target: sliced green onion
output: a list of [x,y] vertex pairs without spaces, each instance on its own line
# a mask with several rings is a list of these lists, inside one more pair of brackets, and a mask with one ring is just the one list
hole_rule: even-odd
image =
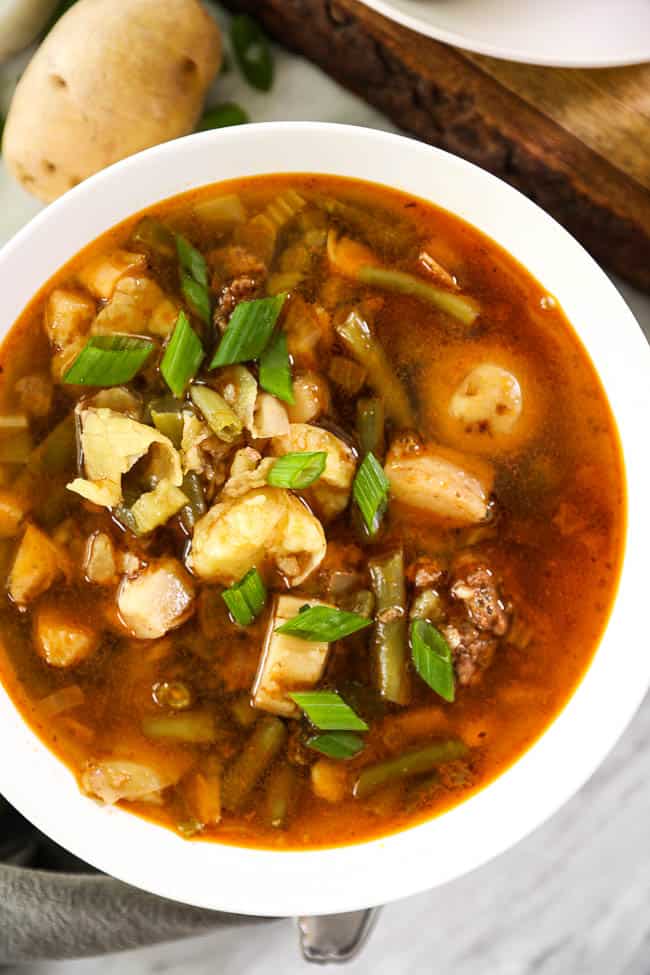
[[283,331],[278,331],[272,338],[260,356],[259,381],[262,388],[290,405],[294,404],[293,384],[286,335]]
[[357,614],[322,605],[312,606],[307,605],[295,616],[278,627],[274,632],[288,634],[298,638],[313,642],[330,642],[344,638],[370,625],[372,621],[365,617]]
[[368,729],[367,725],[341,697],[335,691],[302,691],[288,694],[291,698],[303,711],[316,728],[326,731],[363,731]]
[[356,473],[353,484],[353,496],[362,514],[366,527],[371,535],[376,534],[387,503],[390,484],[381,465],[370,450],[363,460]]
[[179,397],[183,394],[188,382],[192,379],[198,370],[204,357],[204,350],[200,340],[190,325],[187,317],[182,310],[178,316],[172,337],[166,348],[161,364],[161,374],[174,395]]
[[201,131],[249,123],[250,119],[248,113],[241,107],[234,103],[224,103],[214,107],[206,112],[200,121],[198,130]]
[[422,619],[415,619],[411,625],[411,655],[416,670],[422,679],[438,694],[446,701],[453,702],[455,697],[455,687],[453,663],[450,648],[442,633],[426,620]]
[[327,451],[316,451],[314,452],[297,452],[285,454],[276,460],[267,475],[267,481],[272,486],[297,490],[304,489],[317,480],[325,469],[327,461]]
[[92,336],[62,378],[64,383],[102,387],[108,387],[129,382],[138,372],[150,355],[154,347],[154,342],[149,339],[118,334]]
[[245,13],[231,18],[231,39],[234,52],[243,75],[252,86],[263,91],[268,91],[272,85],[274,72],[272,56],[267,38],[256,21]]
[[256,568],[251,568],[241,580],[224,591],[222,597],[235,621],[242,626],[249,625],[259,615],[265,604],[267,596],[267,592],[261,577]]
[[242,433],[243,425],[238,416],[221,395],[210,387],[202,384],[193,383],[189,390],[192,401],[199,410],[210,428],[220,439],[227,443],[234,443]]
[[253,300],[239,302],[233,312],[210,366],[212,368],[243,362],[259,358],[270,338],[287,296],[285,292],[276,296]]
[[203,321],[209,325],[211,318],[211,304],[209,292],[207,287],[194,280],[188,272],[184,271],[181,274],[181,289],[184,297],[191,310]]
[[177,252],[181,268],[188,273],[193,280],[207,288],[208,284],[208,270],[206,261],[202,254],[185,238],[181,234],[176,234],[175,237]]
[[364,742],[355,734],[344,731],[340,732],[330,732],[310,737],[306,743],[310,748],[332,758],[339,759],[351,759],[364,749]]

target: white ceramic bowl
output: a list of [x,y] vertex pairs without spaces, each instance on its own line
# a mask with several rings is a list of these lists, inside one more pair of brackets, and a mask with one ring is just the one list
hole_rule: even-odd
[[271,852],[184,841],[170,831],[114,808],[103,808],[80,795],[69,772],[29,730],[4,691],[0,689],[0,790],[23,814],[57,842],[100,869],[148,891],[207,908],[271,916],[341,912],[378,904],[438,885],[476,867],[515,843],[553,813],[591,774],[629,722],[650,683],[650,654],[639,634],[645,630],[647,557],[650,532],[648,428],[650,424],[650,351],[630,311],[599,267],[555,221],[517,192],[485,172],[453,156],[404,138],[360,128],[311,123],[272,123],[204,133],[154,148],[124,161],[88,180],[42,212],[0,252],[0,324],[6,332],[33,294],[80,248],[122,219],[162,199],[200,185],[234,177],[279,172],[318,172],[361,178],[387,184],[428,199],[472,223],[513,253],[559,300],[591,356],[605,387],[622,436],[629,490],[629,526],[623,571],[615,607],[595,659],[569,704],[540,740],[508,771],[485,790],[439,818],[381,840],[325,851]]

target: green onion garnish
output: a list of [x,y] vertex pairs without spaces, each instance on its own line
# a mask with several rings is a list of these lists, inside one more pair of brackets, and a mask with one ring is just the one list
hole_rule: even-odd
[[186,271],[181,271],[181,289],[184,297],[191,310],[203,321],[209,325],[211,318],[211,303],[209,293],[207,287],[195,281]]
[[291,405],[295,402],[293,391],[293,386],[286,334],[282,331],[278,331],[272,338],[262,353],[260,359],[259,378],[260,386],[265,390]]
[[200,340],[190,325],[187,317],[184,312],[180,310],[175,326],[174,331],[165,351],[160,367],[162,375],[173,394],[178,397],[182,396],[188,383],[194,376],[198,370],[204,357],[204,350]]
[[234,103],[224,103],[214,107],[206,112],[199,123],[198,130],[201,131],[249,123],[250,119],[248,113],[238,105]]
[[344,638],[371,625],[371,620],[358,614],[320,605],[314,606],[307,605],[295,616],[278,627],[275,632],[287,634],[312,642],[330,642]]
[[267,475],[267,481],[272,486],[297,490],[304,489],[317,480],[325,469],[327,461],[327,451],[317,451],[315,452],[296,452],[285,454],[276,460]]
[[305,691],[288,694],[291,698],[304,712],[315,727],[325,731],[360,731],[367,730],[368,726],[340,696],[335,691]]
[[186,271],[194,281],[207,288],[208,284],[208,271],[205,259],[201,253],[188,241],[181,234],[176,234],[175,237],[177,253],[182,270]]
[[270,338],[287,296],[285,292],[276,296],[239,302],[233,312],[210,366],[211,368],[258,359]]
[[426,620],[416,619],[411,623],[411,655],[416,670],[422,679],[438,694],[446,701],[453,702],[455,697],[455,687],[453,663],[450,648],[442,633]]
[[344,731],[338,732],[328,732],[310,737],[306,743],[312,749],[332,758],[339,759],[350,759],[357,755],[364,747],[363,741],[355,734]]
[[134,377],[150,355],[154,347],[154,342],[149,339],[121,334],[96,335],[90,338],[63,377],[64,383],[102,387],[108,387],[128,382]]
[[271,51],[266,37],[256,21],[245,13],[231,18],[231,39],[234,52],[243,75],[252,86],[263,91],[268,91],[272,86],[274,70]]
[[380,521],[386,508],[390,484],[381,465],[373,453],[369,451],[364,458],[356,473],[353,484],[353,496],[360,510],[369,533],[373,536],[378,530]]
[[267,591],[259,573],[256,568],[252,568],[245,574],[241,580],[224,591],[222,597],[235,621],[242,626],[249,625],[259,615],[265,604],[267,596]]

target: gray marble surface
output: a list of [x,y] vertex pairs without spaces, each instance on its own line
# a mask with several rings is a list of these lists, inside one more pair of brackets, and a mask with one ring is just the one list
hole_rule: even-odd
[[[613,753],[579,794],[533,835],[485,867],[445,887],[385,907],[364,954],[347,966],[350,975],[407,975],[434,972],[447,975],[650,975],[650,761],[646,757],[646,744],[650,738],[650,700],[646,702]],[[19,969],[22,975],[265,975],[296,975],[309,969],[299,956],[295,924],[288,920],[241,932],[233,931],[103,958],[61,963],[41,963]],[[279,54],[277,80],[271,97],[248,92],[233,72],[221,79],[214,93],[215,101],[235,99],[246,105],[255,120],[288,119],[319,119],[391,128],[387,121],[295,57]],[[0,244],[39,209],[4,175],[0,163]],[[650,299],[618,284],[649,337],[650,333]],[[0,109],[23,63],[18,61],[0,70]]]

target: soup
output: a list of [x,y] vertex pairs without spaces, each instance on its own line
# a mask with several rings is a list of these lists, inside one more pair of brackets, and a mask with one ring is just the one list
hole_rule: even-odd
[[354,843],[402,829],[447,810],[493,780],[530,746],[567,702],[594,653],[610,611],[620,566],[625,516],[624,478],[615,426],[597,375],[557,303],[517,262],[473,227],[421,200],[361,181],[296,175],[251,178],[192,191],[140,214],[99,238],[51,279],[11,330],[0,351],[0,552],[6,584],[0,609],[1,679],[26,720],[67,765],[90,800],[119,805],[190,837],[247,846],[296,849]]

